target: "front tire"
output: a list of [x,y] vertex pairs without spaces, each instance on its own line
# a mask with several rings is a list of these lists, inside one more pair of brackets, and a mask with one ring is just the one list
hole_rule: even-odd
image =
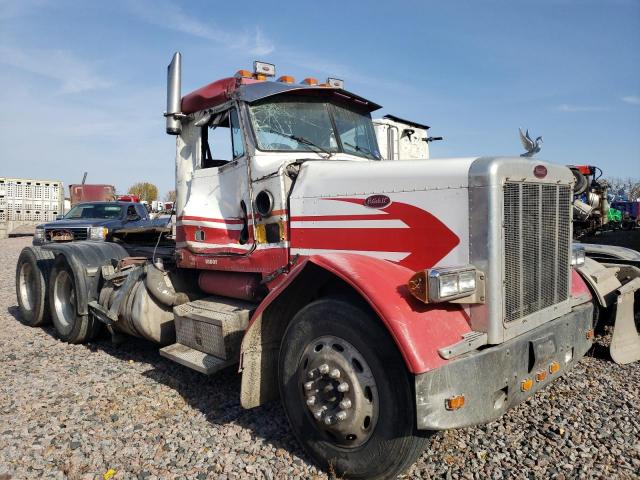
[[348,301],[329,298],[315,301],[298,312],[288,327],[282,341],[279,360],[279,377],[281,398],[292,428],[298,440],[310,456],[324,468],[341,476],[363,479],[382,479],[393,478],[412,464],[426,447],[427,436],[416,429],[415,401],[411,377],[398,350],[379,320],[364,307],[356,306]]
[[69,343],[84,343],[94,338],[98,333],[101,326],[100,322],[90,315],[78,315],[77,310],[77,291],[73,272],[64,257],[60,255],[56,260],[51,273],[49,287],[49,298],[51,317],[58,337],[62,340]]
[[20,254],[16,267],[16,293],[21,320],[26,325],[33,327],[42,326],[49,322],[50,318],[47,299],[48,297],[47,286],[54,257],[53,253],[36,246],[24,247]]

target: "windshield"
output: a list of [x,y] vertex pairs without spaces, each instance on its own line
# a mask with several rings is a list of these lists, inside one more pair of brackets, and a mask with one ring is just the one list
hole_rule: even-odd
[[81,204],[73,207],[64,217],[66,219],[117,219],[121,218],[122,211],[122,207],[118,205],[100,204]]
[[316,151],[328,153],[344,152],[373,159],[379,159],[378,148],[369,113],[358,112],[350,106],[341,106],[328,103],[323,99],[280,96],[250,105],[251,118],[259,149],[265,151]]

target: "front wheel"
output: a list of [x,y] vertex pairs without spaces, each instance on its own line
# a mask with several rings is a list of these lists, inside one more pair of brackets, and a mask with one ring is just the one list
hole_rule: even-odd
[[309,304],[296,315],[287,329],[282,341],[279,360],[279,377],[281,398],[294,433],[309,455],[325,469],[350,478],[383,479],[392,478],[410,466],[424,449],[428,437],[416,429],[415,400],[410,376],[395,345],[376,317],[364,309],[345,300],[323,299]]

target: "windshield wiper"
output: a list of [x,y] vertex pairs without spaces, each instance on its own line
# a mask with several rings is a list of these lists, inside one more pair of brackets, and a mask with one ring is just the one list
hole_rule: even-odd
[[380,161],[381,157],[370,150],[364,147],[361,147],[357,145],[353,145],[353,144],[347,142],[343,142],[343,144],[350,147],[359,152],[361,151],[372,156],[375,159]]
[[269,128],[264,130],[271,133],[277,134],[296,141],[301,144],[305,145],[309,147],[314,147],[319,150],[327,154],[327,159],[331,158],[334,152],[332,152],[316,144],[308,139],[307,138],[286,133]]

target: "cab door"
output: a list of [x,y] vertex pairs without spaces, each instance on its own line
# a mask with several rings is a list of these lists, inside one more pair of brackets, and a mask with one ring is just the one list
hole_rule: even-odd
[[221,257],[220,261],[212,260],[205,263],[211,268],[222,267],[222,263],[236,255],[246,257],[252,252],[253,236],[250,226],[251,203],[248,176],[247,157],[237,110],[233,107],[204,119],[200,127],[200,153],[189,187],[188,199],[177,225],[178,247],[185,247],[192,252],[210,257]]

